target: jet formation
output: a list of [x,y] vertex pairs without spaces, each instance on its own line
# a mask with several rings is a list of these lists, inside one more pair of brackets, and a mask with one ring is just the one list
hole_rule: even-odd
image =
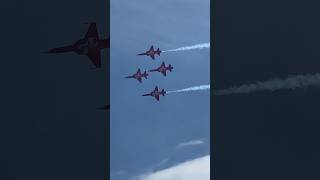
[[[154,69],[148,70],[148,72],[157,72],[155,71],[162,73],[163,76],[167,76],[167,71],[172,72],[173,67],[172,66],[170,63],[168,66],[166,66],[164,61],[162,61],[161,65],[158,67]],[[155,88],[152,92],[145,94],[141,95],[144,96],[152,96],[158,101],[160,101],[160,95],[165,96],[166,92],[163,88],[160,92],[158,86],[155,86]],[[136,54],[139,56],[144,55],[148,56],[152,58],[152,60],[155,60],[155,55],[161,56],[160,55],[161,51],[162,52],[158,47],[157,50],[154,50],[154,46],[152,44],[150,48],[150,49],[144,53]],[[142,84],[142,80],[143,76],[146,80],[148,75],[147,71],[144,71],[144,73],[141,73],[141,69],[139,68],[138,67],[138,71],[134,74],[130,76],[126,76],[125,78],[133,78],[138,80],[140,84],[141,82]]]
[[74,44],[61,47],[54,48],[47,51],[44,53],[55,53],[53,54],[60,53],[74,52],[77,54],[84,55],[88,56],[88,57],[95,66],[97,68],[101,68],[101,53],[100,51],[105,48],[109,48],[110,46],[110,38],[106,39],[99,39],[99,36],[96,23],[89,23],[90,25],[85,36],[81,39],[76,41]]

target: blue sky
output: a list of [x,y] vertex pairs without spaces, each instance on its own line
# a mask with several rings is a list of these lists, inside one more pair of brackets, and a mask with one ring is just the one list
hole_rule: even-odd
[[[167,90],[174,90],[210,83],[210,50],[206,49],[178,52],[171,52],[163,53],[153,61],[148,57],[135,55],[146,50],[152,45],[163,50],[172,49],[210,41],[210,0],[163,0],[159,1],[143,0],[130,1],[126,0],[111,0],[111,21],[111,49],[110,54],[111,60],[110,64],[111,94],[111,137],[110,142],[111,152],[111,179],[119,180],[136,178],[145,179],[153,179],[166,170],[178,172],[181,167],[197,165],[199,164],[208,166],[208,157],[210,149],[210,91],[204,91],[170,94],[160,98],[160,103],[151,97],[142,97],[141,94],[150,92],[156,85]],[[143,83],[139,84],[137,80],[123,78],[136,72],[138,68],[145,70],[158,67],[162,61],[173,66],[173,71],[168,73],[166,78],[159,73],[150,73],[147,80],[143,79]],[[197,163],[199,159],[202,163]]]

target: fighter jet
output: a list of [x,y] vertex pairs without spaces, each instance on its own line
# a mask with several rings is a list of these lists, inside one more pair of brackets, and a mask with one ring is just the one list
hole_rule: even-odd
[[158,87],[156,86],[154,90],[150,93],[141,95],[144,96],[151,96],[155,97],[156,100],[159,101],[160,95],[165,96],[166,91],[163,89],[160,91],[158,91]]
[[171,72],[173,68],[170,63],[167,67],[166,67],[164,62],[162,62],[161,66],[155,69],[150,70],[147,72],[152,72],[156,71],[161,72],[165,77],[166,75],[166,71],[169,70]]
[[145,55],[149,56],[154,60],[155,59],[155,55],[158,54],[159,57],[161,52],[158,47],[156,51],[155,51],[153,47],[153,45],[152,45],[149,50],[144,53],[137,54],[140,55]]
[[142,78],[143,76],[146,80],[148,75],[146,71],[145,70],[143,74],[141,74],[141,72],[140,67],[137,72],[138,73],[136,73],[131,76],[124,77],[127,78],[132,78],[137,79],[141,84],[142,80]]
[[44,53],[59,53],[74,52],[81,55],[87,55],[88,57],[95,66],[96,68],[100,68],[101,66],[101,55],[100,50],[105,48],[109,48],[110,46],[110,38],[106,39],[99,39],[99,37],[96,23],[89,23],[90,25],[87,32],[83,38],[77,41],[72,45],[55,48],[51,49]]

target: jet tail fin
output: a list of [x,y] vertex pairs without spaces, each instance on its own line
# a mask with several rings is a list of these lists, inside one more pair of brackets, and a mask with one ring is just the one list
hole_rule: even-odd
[[160,50],[158,47],[156,53],[160,56],[161,51]]
[[164,97],[166,93],[166,92],[163,88],[162,91],[163,92],[161,92]]
[[143,74],[145,78],[146,80],[148,75],[148,74],[145,70],[144,73],[145,74]]

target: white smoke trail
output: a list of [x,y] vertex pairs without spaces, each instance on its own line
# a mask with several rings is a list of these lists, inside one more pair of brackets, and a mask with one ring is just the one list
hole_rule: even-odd
[[210,89],[210,84],[208,85],[202,85],[188,88],[177,90],[172,91],[168,91],[166,92],[167,94],[174,93],[186,92],[191,91],[207,90]]
[[250,84],[246,84],[229,88],[215,91],[213,95],[225,95],[234,94],[247,93],[251,93],[257,91],[272,91],[284,89],[291,89],[302,88],[310,86],[320,86],[320,73],[317,73],[313,75],[312,74],[302,75],[292,76],[285,79],[280,79],[278,78],[262,82],[259,82]]
[[201,43],[203,44],[198,44],[190,46],[181,47],[176,49],[166,50],[161,52],[168,52],[179,51],[183,51],[197,49],[210,48],[210,43]]

